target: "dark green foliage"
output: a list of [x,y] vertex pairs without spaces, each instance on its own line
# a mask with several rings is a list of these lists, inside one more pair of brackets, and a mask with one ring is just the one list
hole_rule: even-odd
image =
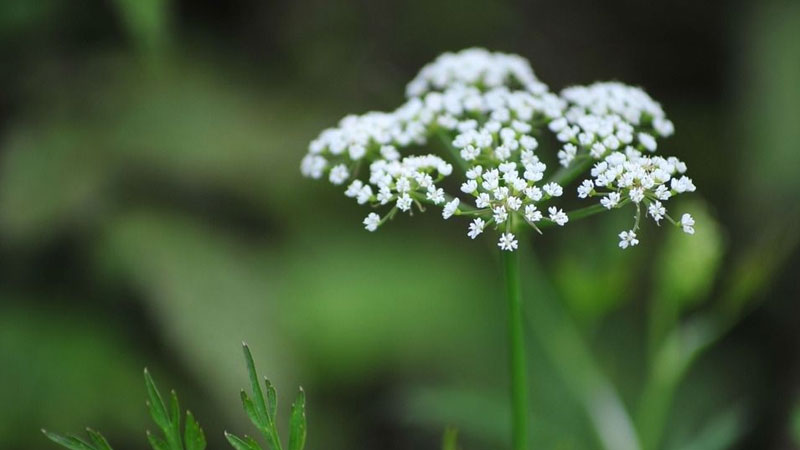
[[[176,392],[171,390],[167,405],[164,401],[148,370],[144,369],[145,384],[148,396],[147,405],[152,419],[164,435],[160,436],[147,431],[147,438],[153,450],[204,450],[206,446],[206,440],[202,429],[189,411],[186,412],[184,430],[181,434],[181,422],[179,401]],[[89,442],[74,435],[62,435],[42,430],[47,437],[54,442],[71,450],[113,450],[108,442],[99,432],[86,428],[90,439]]]
[[[283,450],[276,424],[277,408],[277,396],[275,388],[268,379],[264,378],[264,389],[262,389],[251,353],[247,344],[243,343],[243,350],[251,384],[252,398],[243,389],[240,394],[243,407],[254,426],[260,431],[266,441],[268,450]],[[293,404],[290,419],[290,432],[288,444],[288,450],[301,450],[305,447],[306,433],[305,402],[305,395],[301,387],[297,398]],[[262,448],[255,440],[247,436],[241,438],[226,432],[225,435],[230,444],[237,450],[261,450]]]
[[[153,421],[161,431],[161,436],[147,431],[147,438],[153,450],[205,450],[206,440],[202,429],[191,413],[187,410],[182,433],[179,401],[174,389],[170,394],[166,403],[148,370],[144,369],[144,376],[148,399],[146,403]],[[281,440],[276,426],[277,408],[277,394],[273,385],[265,377],[263,391],[260,385],[252,356],[248,346],[243,344],[245,359],[251,383],[252,397],[242,390],[241,398],[244,409],[254,425],[263,435],[270,450],[282,450]],[[299,393],[291,408],[288,450],[304,450],[306,438],[305,392],[300,388]],[[89,441],[74,435],[62,435],[42,430],[51,441],[71,450],[113,450],[101,433],[88,429]],[[235,450],[262,450],[260,444],[249,436],[241,438],[225,432],[225,437]]]

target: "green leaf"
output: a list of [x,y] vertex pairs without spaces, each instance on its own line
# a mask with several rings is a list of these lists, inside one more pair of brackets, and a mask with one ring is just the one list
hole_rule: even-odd
[[277,415],[277,395],[275,387],[272,384],[268,378],[264,378],[267,394],[267,400],[269,417],[272,422],[275,422]]
[[154,450],[171,450],[169,446],[166,441],[150,432],[151,431],[147,431],[146,434],[151,446]]
[[251,383],[254,400],[255,410],[257,411],[260,423],[266,423],[268,419],[267,409],[263,393],[261,389],[251,352],[247,344],[243,342],[243,350],[246,362],[248,372]]
[[186,411],[186,417],[184,441],[186,450],[204,450],[206,446],[206,440],[202,429],[195,419],[193,415],[190,411]]
[[44,430],[41,431],[52,441],[58,444],[71,450],[97,450],[89,444],[72,435],[64,436]]
[[168,437],[168,440],[171,440],[172,446],[176,447],[176,450],[182,450],[183,446],[181,440],[180,421],[180,406],[176,392],[173,389],[170,394],[169,416],[171,425],[169,434],[165,431]]
[[251,421],[255,426],[260,428],[263,425],[259,417],[254,405],[252,401],[244,390],[241,390],[240,395],[243,406],[244,409]]
[[225,436],[229,443],[237,450],[261,450],[261,448],[253,439],[246,436],[244,440],[232,434],[225,432]]
[[290,434],[288,448],[290,450],[301,450],[305,447],[306,433],[305,400],[305,394],[301,386],[299,390],[298,396],[292,406],[290,422]]
[[86,430],[95,446],[99,450],[112,450],[112,448],[106,439],[98,432],[88,427]]
[[166,407],[160,394],[148,370],[145,368],[144,373],[145,382],[149,400],[147,403],[149,408],[150,414],[154,422],[166,433],[170,430],[170,422]]

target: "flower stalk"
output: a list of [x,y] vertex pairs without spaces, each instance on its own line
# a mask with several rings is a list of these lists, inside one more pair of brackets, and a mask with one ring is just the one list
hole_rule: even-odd
[[510,369],[512,418],[512,450],[527,450],[527,430],[528,420],[527,399],[527,375],[524,342],[522,303],[520,282],[519,253],[515,252],[501,251],[502,258],[508,308],[509,349]]

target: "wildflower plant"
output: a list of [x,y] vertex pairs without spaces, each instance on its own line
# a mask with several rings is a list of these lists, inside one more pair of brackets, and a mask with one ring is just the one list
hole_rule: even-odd
[[[625,249],[639,245],[639,229],[647,218],[659,225],[669,223],[689,234],[694,234],[694,219],[687,213],[676,219],[668,213],[666,203],[675,195],[696,191],[692,180],[686,176],[687,166],[677,158],[658,155],[658,140],[673,135],[674,127],[658,103],[639,88],[612,81],[569,87],[556,94],[537,78],[528,61],[519,56],[473,48],[441,55],[422,69],[406,88],[406,101],[395,110],[347,116],[312,141],[300,165],[303,176],[327,180],[343,188],[345,196],[373,209],[363,220],[364,228],[372,233],[399,214],[423,213],[428,207],[441,208],[441,218],[467,217],[466,237],[473,240],[493,231],[503,258],[509,305],[512,402],[512,440],[515,450],[525,449],[527,440],[526,383],[517,251],[523,234],[532,230],[541,234],[544,228],[566,226],[571,222],[606,211],[630,207],[634,214],[631,227],[618,233],[618,247]],[[565,212],[564,199],[571,195],[595,204]]]
[[[253,438],[246,435],[242,438],[228,432],[224,433],[226,439],[235,450],[304,450],[306,441],[306,421],[305,394],[301,387],[297,397],[291,408],[287,448],[283,446],[277,427],[277,392],[268,379],[264,378],[264,387],[262,388],[249,347],[243,343],[243,350],[252,390],[250,395],[243,389],[240,394],[243,407],[251,421],[263,437],[267,444],[264,448]],[[153,450],[206,450],[206,439],[203,431],[191,412],[186,411],[183,428],[177,394],[172,390],[166,401],[159,391],[149,371],[145,368],[144,375],[148,398],[147,405],[151,418],[161,431],[163,437],[147,431],[147,438]],[[75,435],[63,435],[45,430],[41,430],[50,440],[70,450],[113,450],[106,438],[98,432],[87,427],[88,440]]]

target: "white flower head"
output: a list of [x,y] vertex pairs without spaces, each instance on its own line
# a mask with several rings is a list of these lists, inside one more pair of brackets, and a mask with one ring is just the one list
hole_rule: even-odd
[[485,225],[485,221],[480,218],[476,218],[471,222],[469,226],[468,237],[474,239],[483,232]]
[[460,199],[456,197],[456,198],[445,204],[445,207],[443,208],[442,217],[445,219],[447,219],[454,215],[458,209],[460,203]]
[[[660,155],[660,140],[674,134],[674,126],[660,106],[641,89],[614,82],[569,87],[556,94],[537,78],[527,60],[519,56],[473,48],[443,55],[424,67],[406,87],[406,100],[394,110],[346,116],[312,140],[299,166],[303,176],[326,180],[343,188],[345,195],[358,203],[386,210],[369,214],[362,223],[371,232],[398,213],[425,212],[427,204],[440,206],[443,219],[465,215],[472,216],[467,235],[473,240],[491,223],[503,232],[498,245],[507,252],[517,249],[516,235],[526,226],[539,231],[552,224],[563,226],[571,220],[604,210],[629,206],[636,209],[636,224],[620,238],[625,248],[636,245],[641,213],[649,216],[659,225],[667,216],[665,203],[675,196],[697,190],[683,162],[674,157]],[[561,208],[565,190],[580,198],[599,197],[600,206],[588,206],[588,212],[572,215]],[[550,133],[560,144],[551,154],[542,155],[537,136]],[[685,214],[678,224],[686,233],[694,233],[694,218]],[[557,160],[565,169],[551,171],[543,161]],[[443,154],[419,154],[422,147],[437,151],[448,145]]]
[[376,231],[380,223],[381,217],[377,214],[372,211],[363,221],[364,226],[365,224],[365,229],[371,232]]
[[507,251],[511,251],[516,250],[518,246],[518,242],[515,237],[513,233],[502,233],[498,242],[498,246],[503,250]]
[[638,242],[637,236],[633,229],[629,231],[624,231],[619,234],[620,241],[619,242],[619,247],[624,249],[638,245],[639,241]]
[[692,216],[688,213],[684,213],[681,218],[680,224],[684,232],[688,234],[694,234],[695,232],[694,226],[695,222]]

